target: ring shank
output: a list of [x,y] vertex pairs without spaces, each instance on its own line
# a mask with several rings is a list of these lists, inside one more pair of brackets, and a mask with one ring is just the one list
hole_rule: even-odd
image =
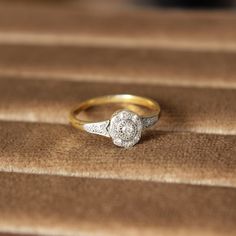
[[160,107],[158,103],[151,99],[143,97],[127,94],[121,94],[117,95],[108,95],[90,99],[83,102],[79,105],[73,109],[71,110],[69,118],[70,122],[75,128],[80,128],[78,129],[84,130],[84,125],[96,122],[107,122],[105,121],[87,121],[79,119],[77,117],[79,113],[88,109],[89,108],[96,106],[109,104],[120,103],[128,103],[130,104],[142,106],[149,109],[150,111],[147,115],[143,116],[142,115],[143,119],[157,118],[160,114]]

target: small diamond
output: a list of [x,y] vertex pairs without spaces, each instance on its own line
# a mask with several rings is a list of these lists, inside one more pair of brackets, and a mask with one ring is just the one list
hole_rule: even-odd
[[114,141],[117,146],[121,146],[122,144],[122,140],[118,138],[117,137]]
[[139,116],[138,115],[134,115],[132,118],[132,119],[135,123],[139,118]]

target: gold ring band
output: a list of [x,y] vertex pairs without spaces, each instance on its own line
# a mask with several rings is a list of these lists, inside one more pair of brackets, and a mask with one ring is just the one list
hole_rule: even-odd
[[[69,118],[70,122],[74,127],[79,129],[84,130],[90,133],[97,134],[108,137],[112,137],[114,144],[124,147],[130,147],[137,143],[140,139],[142,130],[149,127],[153,125],[158,121],[160,114],[160,107],[158,103],[152,99],[128,94],[121,94],[117,95],[111,95],[93,98],[85,101],[79,104],[78,106],[71,110]],[[127,109],[117,111],[112,115],[111,119],[107,120],[97,121],[89,121],[78,119],[77,117],[81,112],[93,107],[103,105],[108,104],[128,104],[137,105],[145,108],[151,111],[142,116],[134,112]]]

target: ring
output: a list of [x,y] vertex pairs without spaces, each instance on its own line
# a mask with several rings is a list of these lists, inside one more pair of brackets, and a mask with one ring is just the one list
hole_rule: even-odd
[[[83,102],[73,109],[71,111],[69,117],[70,123],[76,128],[86,131],[90,133],[112,138],[114,144],[120,147],[128,148],[133,146],[140,141],[142,131],[147,128],[152,126],[158,121],[160,114],[160,107],[158,103],[151,99],[143,97],[133,95],[125,94],[120,94],[118,95],[111,95],[94,98],[87,100]],[[122,104],[126,109],[119,110],[112,114],[111,119],[99,121],[88,121],[77,118],[81,112],[93,107],[108,104]],[[128,109],[129,105],[128,104],[142,107],[149,111],[144,114],[143,116],[132,110]]]

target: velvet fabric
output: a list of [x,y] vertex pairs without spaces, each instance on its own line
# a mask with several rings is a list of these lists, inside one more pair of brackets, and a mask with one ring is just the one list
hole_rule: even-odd
[[118,235],[187,235],[235,235],[235,223],[236,217],[235,204],[236,192],[234,188],[227,188],[177,184],[167,184],[148,181],[140,181],[84,178],[68,177],[48,175],[33,175],[2,172],[0,176],[0,187],[5,191],[1,191],[0,198],[1,219],[0,224],[1,229],[12,232],[35,233],[43,235]]
[[[86,8],[85,0],[73,5],[71,1],[58,4],[54,3],[14,1],[0,1],[0,235],[121,235],[146,236],[157,235],[170,236],[174,235],[232,236],[236,234],[236,77],[236,30],[236,13],[218,10],[213,12],[206,11],[160,10],[129,8],[102,10]],[[82,132],[71,127],[68,122],[68,113],[72,107],[85,99],[97,96],[118,93],[129,93],[153,98],[160,103],[162,110],[161,118],[157,126],[145,132],[140,143],[131,149],[126,150],[114,146],[110,139]],[[108,106],[91,110],[83,116],[89,119],[108,118],[117,107]]]

